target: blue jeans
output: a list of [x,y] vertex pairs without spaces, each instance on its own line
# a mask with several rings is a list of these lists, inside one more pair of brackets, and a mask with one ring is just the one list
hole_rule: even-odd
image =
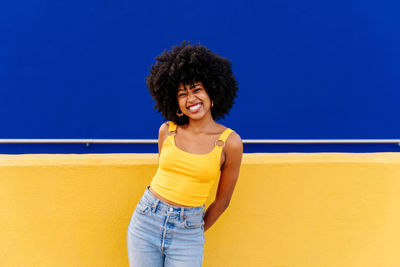
[[128,227],[127,238],[127,244],[129,263],[131,267],[156,267],[160,266],[169,267],[192,267],[202,266],[204,250],[204,206],[194,207],[183,207],[173,206],[161,201],[152,194],[147,187],[144,194],[141,198],[133,213]]

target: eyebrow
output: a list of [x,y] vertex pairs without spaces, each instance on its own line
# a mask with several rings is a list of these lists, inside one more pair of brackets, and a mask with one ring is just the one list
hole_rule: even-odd
[[[197,83],[192,85],[194,86],[189,89],[194,89],[196,87],[202,85],[199,83]],[[178,92],[182,91],[186,91],[186,88],[184,87],[182,88],[178,88]]]

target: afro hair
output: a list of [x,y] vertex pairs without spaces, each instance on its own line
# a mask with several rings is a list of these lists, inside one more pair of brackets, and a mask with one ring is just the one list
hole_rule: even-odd
[[158,62],[150,67],[150,73],[146,79],[146,83],[151,95],[156,103],[154,107],[157,111],[161,113],[166,120],[172,121],[179,125],[183,125],[188,123],[188,117],[185,115],[179,118],[176,113],[178,109],[177,90],[180,83],[187,85],[192,85],[197,82],[201,81],[208,95],[214,104],[211,113],[214,120],[224,118],[232,107],[238,90],[238,83],[235,79],[231,70],[232,66],[231,62],[215,53],[211,52],[207,47],[199,44],[190,44],[190,42],[183,41],[181,45],[173,46],[169,52],[166,50],[160,55],[155,58]]

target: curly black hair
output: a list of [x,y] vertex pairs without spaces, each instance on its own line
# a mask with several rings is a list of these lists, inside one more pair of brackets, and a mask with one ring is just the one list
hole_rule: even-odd
[[166,50],[160,55],[155,58],[158,62],[150,67],[150,73],[146,78],[146,83],[151,95],[156,102],[154,108],[163,115],[166,120],[172,121],[179,125],[183,125],[188,123],[188,116],[177,117],[176,113],[178,109],[177,92],[179,84],[192,85],[197,82],[201,81],[208,95],[214,104],[211,113],[214,120],[224,118],[232,107],[238,90],[238,83],[235,79],[231,70],[232,66],[231,62],[227,59],[220,56],[199,43],[195,44],[190,44],[190,42],[183,41],[180,45],[174,46],[169,52]]

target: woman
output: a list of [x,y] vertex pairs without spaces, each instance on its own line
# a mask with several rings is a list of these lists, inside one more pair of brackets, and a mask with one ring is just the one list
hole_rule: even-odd
[[[204,234],[215,222],[228,206],[238,178],[243,148],[240,136],[233,131],[215,121],[228,113],[232,106],[238,90],[236,81],[231,70],[231,63],[203,46],[183,42],[180,46],[176,46],[158,56],[156,64],[151,67],[150,74],[147,78],[147,85],[152,96],[156,102],[155,106],[167,121],[160,126],[158,139],[159,157],[159,167],[150,184],[146,189],[133,214],[128,228],[127,243],[130,266],[140,267],[173,266],[202,266],[204,250]],[[219,183],[215,199],[205,212],[205,202],[213,185],[219,178]]]

